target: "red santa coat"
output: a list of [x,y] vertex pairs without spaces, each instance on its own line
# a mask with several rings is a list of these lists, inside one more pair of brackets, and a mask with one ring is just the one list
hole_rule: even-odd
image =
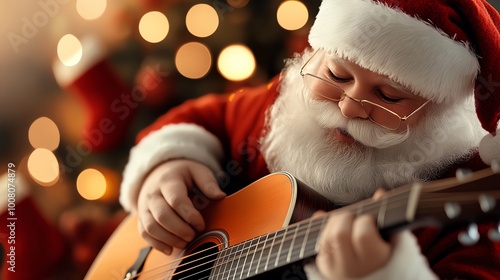
[[[137,140],[138,144],[132,149],[129,163],[125,169],[120,200],[125,209],[134,211],[139,189],[144,177],[151,168],[164,161],[173,158],[189,158],[204,163],[217,174],[229,175],[222,188],[230,185],[238,188],[269,174],[265,159],[259,150],[259,140],[265,133],[266,112],[278,97],[279,77],[276,77],[268,84],[255,88],[244,89],[230,94],[210,94],[194,100],[190,100],[168,112],[139,134]],[[479,224],[480,240],[475,246],[465,247],[458,242],[457,235],[464,229],[458,229],[446,232],[431,228],[419,229],[414,231],[421,249],[432,269],[442,279],[500,279],[500,242],[494,243],[487,238],[487,233],[495,224]],[[395,252],[386,275],[393,275],[404,266],[407,276],[418,274],[418,265],[414,272],[410,273],[414,261],[407,258],[407,254]],[[477,155],[469,160],[449,168],[448,172],[440,177],[448,177],[456,168],[463,167],[478,170],[487,167]]]

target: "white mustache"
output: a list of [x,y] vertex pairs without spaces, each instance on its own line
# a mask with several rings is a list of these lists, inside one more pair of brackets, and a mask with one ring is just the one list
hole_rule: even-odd
[[353,138],[364,146],[381,149],[393,146],[399,144],[408,139],[410,133],[409,128],[403,132],[396,132],[385,129],[367,119],[348,119],[342,114],[337,104],[329,101],[321,101],[313,99],[305,90],[301,100],[305,110],[312,118],[316,120],[321,127],[329,130],[338,128],[349,134]]

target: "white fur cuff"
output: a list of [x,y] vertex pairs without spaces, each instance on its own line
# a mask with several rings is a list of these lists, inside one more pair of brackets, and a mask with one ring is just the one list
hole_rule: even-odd
[[209,167],[215,174],[221,170],[219,162],[223,156],[223,149],[219,140],[212,134],[200,126],[192,124],[175,124],[168,125],[146,136],[135,146],[131,150],[129,160],[124,170],[119,199],[121,204],[125,210],[134,212],[136,209],[138,194],[145,176],[157,165],[167,160],[175,158],[188,158],[202,163]]

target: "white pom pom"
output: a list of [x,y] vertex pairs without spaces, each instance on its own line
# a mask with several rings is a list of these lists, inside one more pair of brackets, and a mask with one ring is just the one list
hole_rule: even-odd
[[499,128],[496,132],[496,136],[494,136],[490,134],[485,135],[482,139],[479,144],[479,154],[481,158],[486,164],[491,165],[493,161],[498,160],[500,160],[500,130]]

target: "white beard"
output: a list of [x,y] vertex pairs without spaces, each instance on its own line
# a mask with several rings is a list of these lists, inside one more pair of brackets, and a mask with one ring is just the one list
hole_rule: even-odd
[[[414,182],[431,180],[440,174],[442,170],[458,160],[467,158],[485,134],[475,114],[472,98],[461,103],[449,104],[429,104],[426,113],[418,123],[403,134],[390,133],[368,120],[348,119],[343,116],[335,103],[315,100],[305,88],[299,70],[305,58],[312,54],[308,52],[290,61],[283,75],[280,94],[268,113],[266,123],[269,129],[261,140],[261,150],[271,172],[287,171],[338,205],[345,205],[370,197],[377,188],[389,189]],[[332,135],[333,128],[342,128],[359,142],[355,145],[348,145]]]

